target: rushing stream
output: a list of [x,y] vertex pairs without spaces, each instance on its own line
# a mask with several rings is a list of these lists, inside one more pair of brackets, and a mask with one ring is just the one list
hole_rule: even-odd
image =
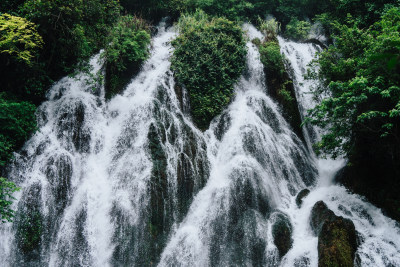
[[[8,169],[8,176],[24,189],[16,195],[14,207],[17,211],[15,222],[0,225],[0,266],[267,266],[318,266],[317,239],[312,233],[309,222],[311,209],[316,201],[323,200],[335,214],[353,220],[358,234],[357,264],[363,266],[400,266],[400,228],[396,222],[384,216],[381,211],[358,196],[348,193],[345,188],[332,184],[335,173],[345,164],[343,160],[322,160],[315,157],[310,146],[319,135],[319,130],[314,128],[304,129],[306,144],[296,136],[281,114],[280,108],[268,95],[263,68],[256,46],[248,42],[247,69],[235,87],[236,95],[231,103],[220,116],[214,119],[209,129],[203,133],[193,126],[188,112],[190,105],[184,89],[178,92],[170,69],[171,41],[176,34],[172,28],[166,29],[162,24],[153,40],[151,56],[141,71],[130,83],[123,93],[106,102],[102,83],[93,78],[102,73],[102,62],[98,55],[91,60],[92,75],[82,74],[78,77],[62,79],[49,90],[48,99],[38,110],[39,131],[29,140]],[[313,103],[308,91],[313,82],[302,79],[307,67],[318,49],[317,45],[288,42],[279,38],[282,51],[289,60],[300,110],[303,116]],[[293,246],[285,256],[280,258],[271,229],[279,219],[292,226]],[[305,188],[312,189],[300,209],[295,203],[296,193]],[[250,38],[263,37],[252,25],[244,25]]]

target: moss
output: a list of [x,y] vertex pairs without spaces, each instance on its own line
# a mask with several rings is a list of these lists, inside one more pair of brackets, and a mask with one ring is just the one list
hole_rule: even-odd
[[164,222],[164,214],[165,198],[168,193],[167,166],[167,161],[158,132],[154,124],[151,124],[148,136],[149,140],[149,145],[153,167],[151,177],[151,192],[150,194],[151,198],[150,202],[151,208],[150,224],[149,228],[153,236],[157,237],[162,233],[161,229]]
[[356,232],[354,224],[351,220],[337,216],[330,210],[328,208],[324,202],[320,201],[314,205],[311,214],[311,226],[314,232],[318,237],[318,248],[319,266],[354,266],[355,253],[357,249],[357,241]]
[[43,223],[44,219],[41,210],[41,186],[38,184],[33,184],[26,192],[24,199],[21,201],[19,206],[15,224],[16,228],[16,242],[18,250],[16,252],[16,257],[27,262],[40,260],[40,253],[42,246],[42,237],[45,230],[46,230]]
[[41,239],[41,235],[43,230],[42,221],[42,217],[40,212],[34,211],[28,215],[24,215],[19,223],[18,233],[19,241],[19,246],[23,253],[29,253],[35,250],[40,247]]
[[262,44],[260,39],[258,38],[254,38],[253,40],[252,38],[252,43],[258,47],[262,46],[260,45]]
[[292,81],[288,73],[285,68],[285,60],[286,60],[280,51],[280,47],[277,38],[269,37],[268,41],[264,40],[259,46],[260,58],[264,66],[264,70],[266,74],[266,82],[270,96],[276,100],[281,106],[283,111],[283,115],[292,127],[295,133],[304,140],[303,133],[301,127],[302,119],[298,108],[294,86]]
[[346,221],[342,218],[336,218],[333,222],[325,223],[322,229],[321,234],[319,237],[318,246],[319,262],[319,266],[354,266],[354,261],[356,249],[356,238],[354,226],[353,224]]

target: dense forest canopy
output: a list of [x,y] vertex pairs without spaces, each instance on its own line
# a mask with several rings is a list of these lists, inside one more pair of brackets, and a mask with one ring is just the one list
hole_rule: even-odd
[[[4,168],[13,155],[36,130],[35,109],[45,98],[45,93],[54,81],[68,74],[73,75],[76,70],[86,70],[88,58],[102,49],[106,62],[106,83],[109,97],[119,92],[149,54],[150,36],[155,25],[165,16],[178,23],[181,34],[173,43],[176,49],[172,61],[172,68],[179,83],[188,87],[194,104],[192,114],[199,127],[205,130],[211,119],[219,113],[231,99],[233,85],[243,70],[245,49],[240,23],[248,21],[263,26],[267,18],[274,17],[281,34],[287,38],[306,42],[313,24],[317,23],[323,27],[328,39],[328,46],[315,61],[307,77],[320,79],[322,85],[314,90],[316,96],[326,96],[309,114],[307,121],[327,129],[327,134],[315,145],[316,151],[335,156],[343,155],[349,158],[349,166],[364,169],[365,175],[371,162],[381,166],[374,174],[381,174],[385,183],[394,185],[391,191],[391,215],[400,219],[400,201],[395,196],[400,183],[400,168],[400,3],[396,0],[235,0],[70,0],[1,0],[0,8],[0,168]],[[258,43],[263,63],[278,75],[284,75],[284,66],[278,43],[275,38]],[[1,197],[7,196],[16,189],[3,178],[0,182]],[[209,53],[218,58],[219,65],[210,65],[203,56]],[[365,179],[370,187],[375,185],[373,178],[367,175]],[[290,103],[291,97],[284,88],[281,93]],[[1,212],[4,219],[8,221],[13,214]],[[194,69],[190,68],[192,61],[201,62]],[[227,51],[231,54],[222,54],[217,51]],[[217,32],[216,38],[211,37]],[[281,77],[282,82],[287,78]]]

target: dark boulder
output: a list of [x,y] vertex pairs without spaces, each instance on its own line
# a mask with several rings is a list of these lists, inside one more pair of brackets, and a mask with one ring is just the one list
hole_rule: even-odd
[[292,235],[293,228],[288,216],[280,212],[278,212],[273,214],[271,218],[274,222],[272,226],[272,233],[274,240],[274,242],[277,248],[279,253],[279,257],[282,258],[289,251],[292,246],[293,242]]
[[302,42],[304,43],[308,43],[315,44],[315,45],[319,46],[320,49],[327,49],[327,45],[326,45],[322,42],[316,38],[312,38],[308,39]]
[[310,224],[313,231],[316,236],[320,236],[319,235],[322,229],[323,224],[326,222],[333,221],[336,216],[333,211],[330,210],[323,201],[318,201],[313,207],[311,213]]
[[357,238],[354,223],[350,220],[335,215],[334,212],[329,209],[323,201],[319,201],[314,206],[311,213],[311,226],[314,232],[318,237],[318,250],[319,266],[354,266],[355,253],[357,249]]
[[310,191],[309,189],[304,189],[297,195],[296,199],[296,203],[299,209],[301,206],[304,198],[309,195]]

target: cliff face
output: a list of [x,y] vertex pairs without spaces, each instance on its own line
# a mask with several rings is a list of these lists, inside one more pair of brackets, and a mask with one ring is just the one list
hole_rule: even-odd
[[336,181],[344,185],[353,192],[364,196],[374,204],[381,208],[387,215],[400,222],[400,160],[398,151],[398,147],[394,141],[392,146],[388,148],[386,141],[379,142],[380,138],[364,136],[365,137],[356,139],[354,143],[355,149],[354,153],[349,158],[350,165],[346,167],[337,174]]

